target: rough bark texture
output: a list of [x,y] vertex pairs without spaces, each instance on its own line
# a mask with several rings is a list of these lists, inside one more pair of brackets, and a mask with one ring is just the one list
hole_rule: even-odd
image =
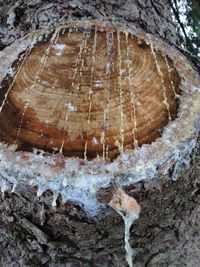
[[[0,240],[1,244],[0,251],[0,266],[120,266],[126,266],[124,257],[125,253],[123,241],[124,227],[122,219],[111,209],[105,218],[103,211],[98,217],[88,218],[80,208],[69,203],[63,205],[59,199],[57,208],[52,208],[52,192],[46,192],[39,200],[31,188],[24,187],[16,190],[13,194],[6,193],[0,200],[0,230]],[[134,223],[131,233],[131,244],[137,254],[134,260],[134,266],[199,266],[200,256],[199,252],[200,242],[199,232],[200,200],[199,196],[200,190],[200,153],[196,151],[193,156],[191,167],[185,171],[180,180],[173,182],[169,176],[161,177],[149,182],[143,182],[138,190],[130,194],[138,200],[142,208],[139,220]]]
[[85,0],[73,0],[69,1],[55,0],[44,1],[38,0],[29,0],[25,1],[21,0],[16,1],[6,0],[0,0],[0,17],[1,23],[0,28],[1,46],[2,48],[8,45],[18,38],[35,29],[42,28],[52,25],[57,22],[68,19],[95,19],[105,21],[115,21],[123,23],[126,25],[138,27],[150,32],[171,43],[177,43],[178,39],[175,31],[175,27],[172,22],[171,17],[171,13],[168,0],[161,1],[149,0],[131,0],[127,1],[123,0],[105,0],[101,1]]
[[[25,186],[20,188],[16,188],[15,193],[9,193],[1,194],[0,203],[0,266],[68,266],[72,267],[79,266],[126,266],[123,238],[124,232],[123,221],[115,211],[108,207],[108,213],[101,212],[97,217],[93,218],[88,217],[79,206],[70,203],[62,204],[61,199],[57,201],[57,207],[52,209],[52,192],[46,192],[38,200],[35,189]],[[199,248],[200,244],[199,226],[200,212],[200,154],[198,146],[192,157],[192,164],[182,175],[178,181],[173,182],[169,176],[159,177],[151,181],[139,183],[135,190],[127,189],[128,193],[136,198],[141,205],[142,209],[139,220],[135,222],[131,229],[131,244],[135,251],[134,266],[195,266],[199,266],[200,258]],[[99,1],[86,1],[82,0],[64,1],[38,1],[0,1],[1,23],[0,27],[1,45],[2,49],[11,43],[17,38],[34,29],[45,27],[50,25],[61,19],[76,18],[88,18],[106,21],[119,21],[126,25],[139,27],[160,37],[171,43],[175,44],[178,40],[171,18],[169,6],[167,1],[150,0],[114,1],[109,0]]]

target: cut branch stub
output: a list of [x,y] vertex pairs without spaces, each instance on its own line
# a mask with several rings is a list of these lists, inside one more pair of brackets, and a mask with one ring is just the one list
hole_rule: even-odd
[[110,189],[112,184],[118,187],[127,186],[143,179],[150,179],[159,173],[166,174],[170,167],[174,169],[172,178],[176,179],[180,169],[190,161],[190,154],[195,145],[199,130],[200,96],[200,89],[199,77],[188,61],[180,52],[152,36],[140,31],[124,28],[118,25],[85,21],[71,21],[50,29],[38,30],[15,42],[0,53],[0,81],[1,85],[0,96],[0,187],[4,191],[7,186],[27,183],[38,187],[38,196],[48,189],[53,191],[55,198],[60,193],[64,199],[82,203],[87,211],[96,214],[102,203],[109,202],[110,194],[103,193],[105,188]]
[[112,161],[121,153],[146,143],[150,143],[161,136],[163,129],[177,114],[180,79],[172,60],[156,49],[149,41],[112,27],[102,27],[96,24],[83,27],[74,23],[73,27],[59,27],[48,34],[38,31],[37,41],[22,52],[10,68],[15,74],[3,81],[3,91],[1,89],[0,138],[8,144],[16,144],[21,151],[31,151],[35,148],[50,152],[59,151],[68,157],[77,157],[89,160],[100,156],[103,160]]

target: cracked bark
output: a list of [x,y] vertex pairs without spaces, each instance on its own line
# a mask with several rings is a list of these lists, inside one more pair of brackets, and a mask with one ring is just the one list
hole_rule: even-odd
[[[59,197],[56,208],[52,208],[52,195],[50,191],[45,192],[42,197],[37,198],[35,189],[25,186],[16,188],[15,193],[6,192],[4,197],[1,193],[0,202],[0,266],[116,266],[126,266],[123,238],[124,232],[123,222],[117,213],[108,207],[108,214],[101,213],[93,218],[88,217],[80,207],[68,202],[64,205]],[[160,177],[150,181],[140,183],[135,190],[127,189],[127,193],[135,197],[141,205],[142,209],[140,217],[131,228],[131,245],[137,253],[134,259],[134,266],[199,266],[200,256],[199,252],[200,242],[199,230],[200,198],[200,153],[198,149],[193,153],[191,166],[183,172],[179,180],[175,182],[171,181],[170,176]],[[48,26],[62,19],[77,18],[84,18],[120,22],[127,26],[139,27],[157,36],[174,45],[178,45],[179,41],[172,22],[168,0],[161,2],[157,0],[117,1],[106,0],[102,1],[86,1],[82,0],[64,1],[8,1],[0,1],[0,13],[1,17],[0,34],[1,39],[0,44],[2,49],[21,36],[35,29]]]

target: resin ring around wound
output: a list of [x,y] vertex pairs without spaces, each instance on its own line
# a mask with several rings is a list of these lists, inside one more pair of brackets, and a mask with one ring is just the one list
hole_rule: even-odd
[[[122,28],[118,26],[92,22],[78,22],[72,21],[47,30],[38,30],[17,41],[0,53],[0,76],[1,80],[0,107],[1,170],[5,176],[10,167],[17,172],[15,179],[21,180],[29,167],[30,177],[29,182],[38,184],[42,182],[44,189],[49,187],[45,180],[54,180],[86,190],[108,186],[111,180],[122,175],[127,177],[122,179],[124,184],[154,176],[160,169],[163,173],[176,163],[176,158],[184,156],[194,147],[198,128],[198,114],[200,107],[199,81],[197,75],[188,62],[179,52],[151,36],[144,33]],[[33,179],[37,176],[39,182]],[[90,182],[84,182],[85,177]]]

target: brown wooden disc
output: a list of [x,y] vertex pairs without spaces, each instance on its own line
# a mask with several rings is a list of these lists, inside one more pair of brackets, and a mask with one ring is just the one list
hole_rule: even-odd
[[2,88],[0,98],[2,109],[0,115],[0,138],[8,144],[17,144],[19,150],[31,151],[34,147],[48,152],[59,151],[69,158],[73,156],[86,159],[91,159],[99,156],[106,160],[111,161],[121,153],[146,143],[150,143],[160,136],[164,127],[177,116],[180,78],[173,64],[173,60],[154,48],[149,40],[142,40],[126,32],[120,31],[114,27],[100,28],[95,24],[84,28],[80,27],[64,27],[44,37],[33,46],[22,53],[12,66],[14,74],[11,78],[6,78],[2,83]]

